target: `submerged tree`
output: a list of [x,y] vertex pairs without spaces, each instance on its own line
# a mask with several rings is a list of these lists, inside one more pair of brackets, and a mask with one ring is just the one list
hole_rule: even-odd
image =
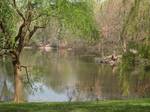
[[23,90],[21,90],[22,82],[21,68],[26,68],[26,66],[22,66],[20,60],[20,56],[26,44],[29,43],[33,36],[38,30],[38,29],[45,28],[48,23],[49,23],[51,18],[57,18],[60,22],[61,27],[66,28],[82,37],[88,37],[93,40],[94,39],[98,36],[98,33],[95,26],[92,15],[92,6],[89,1],[81,0],[76,1],[64,0],[0,0],[0,42],[1,40],[0,49],[0,55],[2,56],[6,55],[11,57],[14,70],[15,82],[15,88],[14,101],[18,103],[20,102],[22,96],[18,94]]

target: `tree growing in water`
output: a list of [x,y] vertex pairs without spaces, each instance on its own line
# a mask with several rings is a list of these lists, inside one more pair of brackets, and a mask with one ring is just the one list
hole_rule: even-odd
[[89,2],[90,1],[81,0],[77,1],[63,0],[0,0],[0,42],[1,40],[0,49],[0,55],[3,56],[5,55],[11,57],[14,70],[15,83],[14,86],[15,87],[14,94],[14,102],[18,103],[22,101],[21,100],[22,82],[21,68],[26,68],[25,66],[21,65],[20,58],[20,56],[26,44],[29,43],[32,38],[37,31],[42,28],[45,28],[48,23],[49,23],[51,18],[58,18],[56,19],[60,21],[61,26],[66,28],[82,37],[88,37],[93,40],[93,38],[95,39],[98,35],[98,33],[95,26],[92,15],[92,7]]

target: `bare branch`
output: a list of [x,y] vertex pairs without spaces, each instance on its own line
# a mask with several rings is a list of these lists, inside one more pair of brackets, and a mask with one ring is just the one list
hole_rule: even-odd
[[27,77],[28,82],[32,89],[33,89],[32,83],[30,81],[28,70],[27,66],[25,66],[21,65],[20,67],[25,69]]
[[28,38],[30,40],[38,29],[46,28],[43,26],[34,26],[33,30],[31,31],[30,32]]
[[[27,32],[29,29],[31,24],[32,14],[32,8],[31,3],[29,0],[28,4],[26,12],[25,11],[26,14],[25,19],[23,16],[24,20],[23,23],[20,25],[18,33],[16,37],[15,38],[15,42],[14,46],[15,46],[17,42],[18,42],[18,43],[17,47],[19,52],[21,52],[21,50],[22,50],[24,46],[24,42]],[[16,5],[16,1],[14,0],[13,0],[14,2],[14,7],[18,7]]]
[[35,21],[44,15],[40,14],[38,16],[32,19],[32,21]]
[[25,21],[25,17],[24,16],[18,8],[16,2],[16,0],[13,0],[13,4],[12,5],[15,9],[18,15]]
[[47,16],[48,17],[50,15],[42,13],[38,15],[31,20],[34,21],[35,21],[42,17]]
[[0,28],[3,34],[4,33],[5,35],[5,29],[3,24],[1,20],[0,22]]
[[15,38],[15,42],[17,42],[21,34],[24,27],[25,27],[25,23],[23,22],[20,27],[17,35]]

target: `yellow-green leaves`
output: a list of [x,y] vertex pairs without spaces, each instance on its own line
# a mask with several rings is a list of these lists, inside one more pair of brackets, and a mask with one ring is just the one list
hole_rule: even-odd
[[74,2],[70,2],[67,0],[57,0],[56,3],[56,13],[60,20],[62,24],[64,24],[65,27],[72,31],[79,36],[87,39],[91,39],[90,40],[98,38],[98,31],[97,31],[93,16],[93,14],[92,5],[88,4],[88,2],[82,1]]

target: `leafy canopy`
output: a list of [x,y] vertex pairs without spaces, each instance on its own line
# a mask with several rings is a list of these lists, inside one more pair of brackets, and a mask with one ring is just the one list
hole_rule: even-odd
[[[5,29],[5,33],[1,31],[3,29],[1,26],[0,28],[0,40],[4,43],[0,46],[12,46],[12,42],[14,45],[14,38],[17,34],[21,23],[22,23],[23,19],[30,15],[31,21],[29,29],[29,31],[35,27],[36,26],[46,26],[50,20],[53,17],[58,19],[61,25],[61,26],[78,35],[78,36],[86,38],[92,40],[96,39],[98,37],[98,33],[93,17],[93,13],[92,6],[91,2],[83,0],[16,0],[16,5],[11,5],[13,4],[13,0],[0,0],[0,21]],[[26,39],[29,32],[25,32],[25,37]],[[29,3],[31,4],[29,8]],[[5,44],[4,40],[6,40]],[[16,7],[13,6],[17,5],[16,6]]]

